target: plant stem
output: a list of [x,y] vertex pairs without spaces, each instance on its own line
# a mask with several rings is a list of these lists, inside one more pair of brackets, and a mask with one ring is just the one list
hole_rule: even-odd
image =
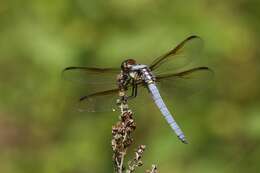
[[[140,145],[136,151],[135,152],[135,156],[133,160],[128,163],[128,169],[125,168],[124,163],[128,148],[130,147],[133,142],[132,134],[136,127],[133,117],[133,113],[132,112],[129,108],[128,103],[127,105],[128,98],[126,94],[126,88],[124,84],[124,79],[123,81],[124,74],[121,73],[118,77],[119,97],[118,101],[117,102],[121,111],[121,113],[119,117],[119,121],[112,128],[112,141],[111,141],[113,153],[114,169],[116,173],[123,173],[124,171],[127,173],[133,173],[136,169],[136,168],[141,166],[143,165],[141,160],[143,153],[145,149],[145,145]],[[156,167],[149,172],[151,173],[157,173],[157,171]]]

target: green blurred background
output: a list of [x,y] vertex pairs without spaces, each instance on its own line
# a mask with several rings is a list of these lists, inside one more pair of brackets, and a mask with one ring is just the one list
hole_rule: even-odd
[[[215,72],[214,82],[211,87],[202,94],[195,95],[187,102],[183,102],[181,98],[172,98],[173,102],[168,104],[175,107],[176,118],[186,134],[190,144],[185,146],[177,140],[152,102],[142,102],[138,108],[133,107],[137,126],[135,133],[135,141],[133,148],[140,144],[148,145],[143,160],[145,165],[137,171],[142,172],[153,163],[157,164],[161,173],[234,173],[243,172],[255,173],[260,171],[260,115],[259,67],[260,13],[260,1],[254,0],[222,0],[216,1],[202,0],[192,1],[118,0],[104,1],[76,0],[72,1],[56,0],[49,1],[45,0],[0,0],[0,166],[0,173],[87,173],[112,172],[112,153],[110,145],[111,135],[111,125],[117,121],[118,113],[78,113],[73,109],[73,105],[80,93],[84,90],[84,86],[79,89],[61,79],[61,70],[67,66],[98,66],[102,67],[119,66],[119,62],[125,57],[133,57],[145,60],[159,55],[172,47],[189,35],[194,34],[200,35],[205,43],[203,55],[207,63]],[[134,156],[131,150],[128,157]]]

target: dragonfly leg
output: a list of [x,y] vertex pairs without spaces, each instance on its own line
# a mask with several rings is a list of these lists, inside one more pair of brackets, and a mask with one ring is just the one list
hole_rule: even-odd
[[136,97],[138,92],[137,93],[138,89],[138,86],[135,82],[134,86],[135,90],[134,95],[134,97]]
[[137,87],[138,87],[137,83],[133,80],[132,83],[132,89],[131,96],[128,98],[132,99],[130,98],[135,98],[137,95]]

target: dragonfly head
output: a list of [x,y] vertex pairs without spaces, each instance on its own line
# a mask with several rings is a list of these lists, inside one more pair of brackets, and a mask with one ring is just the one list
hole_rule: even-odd
[[128,59],[124,61],[123,61],[121,65],[121,69],[124,71],[128,71],[126,72],[130,71],[133,65],[136,65],[136,61],[133,59]]

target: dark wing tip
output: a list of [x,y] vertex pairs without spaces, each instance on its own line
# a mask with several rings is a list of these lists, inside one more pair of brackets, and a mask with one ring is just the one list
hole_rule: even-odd
[[79,101],[79,102],[84,100],[88,98],[90,96],[88,95],[86,96],[84,96],[80,97],[78,101]]
[[197,35],[192,35],[186,38],[188,39],[185,40],[188,40],[196,38],[201,39],[201,37]]
[[198,69],[203,69],[212,71],[213,70],[206,66],[202,66],[197,68]]
[[192,35],[188,37],[182,42],[186,42],[193,39],[196,39],[200,40],[200,41],[203,47],[204,43],[204,41],[200,36],[196,35]]
[[205,66],[200,66],[202,67],[197,67],[197,70],[203,70],[207,71],[210,79],[212,79],[215,75],[215,74],[214,70],[209,67]]
[[66,79],[66,78],[64,73],[69,70],[78,68],[76,67],[68,67],[64,68],[61,72],[61,77],[62,79]]
[[88,67],[80,67],[74,66],[71,66],[64,68],[61,73],[62,78],[66,78],[64,74],[66,71],[77,69],[85,69]]
[[74,69],[83,68],[81,67],[69,66],[71,67],[67,67],[62,70],[62,72],[64,72],[68,70]]
[[61,72],[62,78],[63,76],[65,71],[70,70],[76,68],[74,67],[68,67],[64,68]]
[[205,66],[199,66],[201,67],[196,67],[193,69],[200,70],[207,70],[213,73],[215,72],[209,67]]
[[201,69],[208,70],[214,77],[215,73],[214,70],[209,67],[203,66],[199,68]]

